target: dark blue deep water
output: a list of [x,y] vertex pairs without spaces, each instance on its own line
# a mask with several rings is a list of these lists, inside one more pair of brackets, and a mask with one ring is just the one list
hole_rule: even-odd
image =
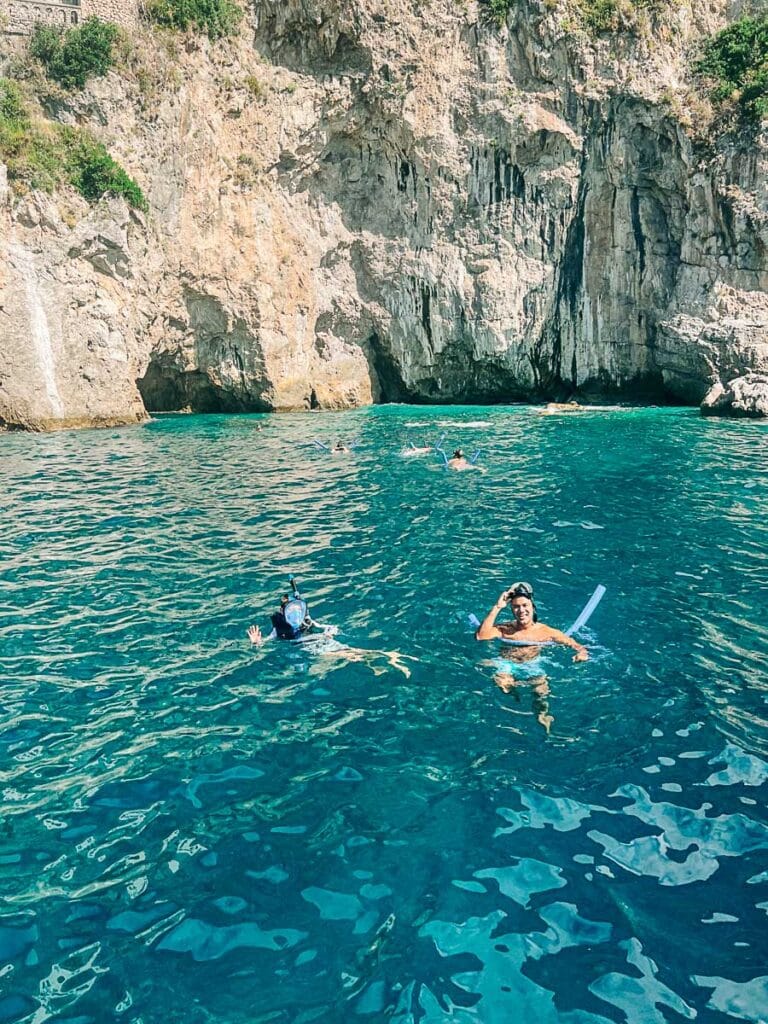
[[[235,1024],[359,1021],[564,1024],[768,1021],[768,424],[707,421],[691,410],[599,410],[546,417],[534,408],[450,409],[388,407],[335,415],[163,418],[137,429],[0,438],[0,679],[0,1022]],[[600,582],[608,592],[583,633],[592,660],[574,665],[564,648],[544,653],[549,697],[521,684],[506,695],[493,682],[495,645],[474,642],[466,614],[484,615],[503,588],[521,578],[534,584],[541,619],[565,628]],[[316,619],[340,626],[337,645],[248,644],[246,626],[268,620],[291,572],[298,576]],[[447,446],[482,447],[483,473],[449,473],[436,457],[402,458],[401,444],[445,431]],[[351,456],[329,457],[307,441],[359,437]]]

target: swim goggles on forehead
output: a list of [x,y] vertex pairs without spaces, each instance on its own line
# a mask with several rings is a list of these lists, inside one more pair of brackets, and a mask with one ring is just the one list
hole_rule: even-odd
[[517,582],[510,587],[507,593],[507,598],[511,599],[515,597],[524,597],[533,600],[533,588],[528,582]]

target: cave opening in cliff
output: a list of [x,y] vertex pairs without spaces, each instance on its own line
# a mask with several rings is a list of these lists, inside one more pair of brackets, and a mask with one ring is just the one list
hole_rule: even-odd
[[213,413],[242,413],[270,411],[271,406],[254,396],[228,390],[218,384],[202,369],[182,370],[154,356],[150,361],[145,375],[137,380],[137,386],[147,413],[176,412]]

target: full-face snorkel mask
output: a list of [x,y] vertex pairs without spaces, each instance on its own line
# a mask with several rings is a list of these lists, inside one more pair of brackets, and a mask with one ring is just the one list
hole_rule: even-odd
[[272,623],[281,639],[298,639],[300,635],[308,629],[311,624],[311,618],[309,614],[307,602],[299,594],[294,578],[290,580],[293,591],[293,596],[282,601],[280,611],[271,617]]

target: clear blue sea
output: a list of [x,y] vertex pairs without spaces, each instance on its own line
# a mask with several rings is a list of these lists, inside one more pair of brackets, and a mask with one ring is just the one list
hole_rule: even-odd
[[[707,420],[683,409],[623,409],[545,416],[532,407],[440,408],[385,407],[340,414],[162,417],[138,429],[1,436],[0,591],[0,1024],[123,1021],[127,1024],[298,1024],[355,1021],[551,1024],[768,1021],[768,423]],[[494,683],[496,644],[475,642],[466,615],[484,615],[504,588],[519,579],[533,583],[541,620],[564,629],[601,582],[608,591],[582,634],[592,660],[575,665],[564,648],[543,653],[550,732],[541,726],[541,696],[524,683],[506,695]],[[293,572],[317,620],[338,625],[337,645],[249,644],[245,628],[255,622],[264,629]],[[480,448],[482,472],[449,473],[437,457],[402,458],[402,444],[443,434],[446,447]],[[330,457],[309,442],[359,438],[352,455]]]

